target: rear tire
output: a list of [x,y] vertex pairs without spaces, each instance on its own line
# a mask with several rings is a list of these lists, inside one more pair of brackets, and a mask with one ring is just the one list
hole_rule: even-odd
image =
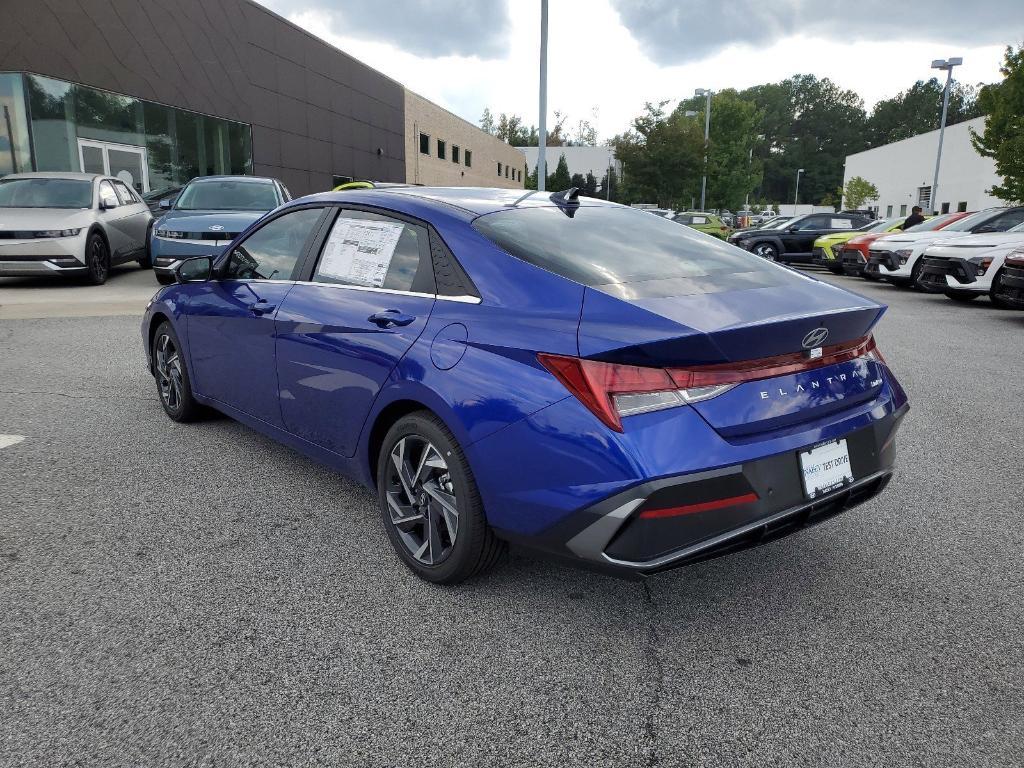
[[169,322],[165,321],[155,331],[151,352],[154,376],[160,402],[167,416],[176,422],[188,422],[197,420],[202,416],[204,408],[193,399],[187,367],[184,361],[181,346],[175,331]]
[[779,253],[778,249],[771,243],[767,242],[756,243],[751,249],[751,252],[760,257],[773,262],[778,261]]
[[101,285],[105,283],[109,275],[110,269],[110,254],[105,239],[97,232],[93,232],[89,237],[86,244],[85,259],[87,270],[85,277],[86,282],[92,285]]
[[152,229],[152,221],[147,228],[144,249],[144,256],[136,261],[142,269],[149,269],[153,267],[150,245],[150,240]]
[[966,303],[972,301],[977,298],[980,294],[972,292],[951,290],[945,292],[945,296],[957,302]]
[[422,579],[435,584],[456,584],[490,570],[505,551],[505,544],[497,538],[486,521],[482,501],[464,453],[448,428],[434,415],[425,410],[404,417],[394,424],[384,438],[377,459],[377,489],[383,524],[397,555],[410,570]]

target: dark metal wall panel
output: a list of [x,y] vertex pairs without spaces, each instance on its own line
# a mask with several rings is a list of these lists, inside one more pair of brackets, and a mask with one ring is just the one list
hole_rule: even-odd
[[32,72],[250,124],[253,128],[254,173],[278,176],[297,195],[329,188],[333,174],[389,181],[405,181],[403,87],[250,0],[0,0],[0,70]]

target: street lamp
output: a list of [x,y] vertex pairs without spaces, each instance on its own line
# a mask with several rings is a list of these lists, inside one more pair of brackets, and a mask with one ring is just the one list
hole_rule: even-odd
[[700,210],[704,211],[705,207],[708,155],[709,138],[711,114],[711,99],[714,91],[708,89],[699,88],[695,90],[695,97],[706,96],[705,121],[705,131],[704,144],[705,148],[704,161],[704,173],[702,177],[701,200]]
[[541,0],[540,60],[539,73],[539,139],[537,173],[537,191],[545,191],[546,187],[546,125],[547,91],[547,58],[548,36],[548,0]]
[[943,103],[940,126],[940,131],[934,177],[930,198],[930,206],[934,213],[938,213],[937,198],[938,180],[946,121],[953,68],[963,63],[963,59],[959,57],[951,57],[946,60],[932,60],[931,68],[947,72],[947,78],[943,94]]
[[800,177],[805,171],[805,169],[801,168],[797,171],[796,181],[796,185],[794,197],[794,210],[793,215],[796,216],[796,207],[798,203],[798,197],[799,189]]

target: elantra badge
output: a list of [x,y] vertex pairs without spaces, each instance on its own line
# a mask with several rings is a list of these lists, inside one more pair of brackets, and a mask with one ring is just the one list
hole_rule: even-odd
[[806,349],[811,349],[822,346],[823,342],[827,339],[829,332],[827,328],[823,327],[819,327],[806,334],[802,341],[802,346]]
[[212,231],[220,231],[224,230],[224,226],[222,225],[212,225],[208,228]]

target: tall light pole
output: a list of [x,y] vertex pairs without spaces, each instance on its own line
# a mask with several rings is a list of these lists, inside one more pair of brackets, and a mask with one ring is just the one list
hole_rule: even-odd
[[800,168],[797,173],[796,180],[796,185],[794,197],[794,211],[793,215],[796,216],[796,207],[798,203],[799,186],[800,182],[800,177],[805,171],[806,169]]
[[700,210],[705,211],[707,172],[709,138],[711,115],[711,99],[714,91],[708,89],[699,88],[695,90],[695,97],[706,96],[705,121],[705,130],[704,145],[705,149],[704,158],[704,173],[702,177],[701,198]]
[[963,63],[962,57],[951,57],[946,60],[932,60],[931,68],[948,72],[943,94],[943,102],[936,162],[933,183],[930,198],[930,207],[934,213],[938,214],[938,199],[937,192],[943,142],[946,123],[953,68]]
[[540,64],[539,101],[539,143],[538,150],[537,183],[538,191],[546,191],[546,113],[547,93],[547,55],[548,33],[548,0],[541,0]]

